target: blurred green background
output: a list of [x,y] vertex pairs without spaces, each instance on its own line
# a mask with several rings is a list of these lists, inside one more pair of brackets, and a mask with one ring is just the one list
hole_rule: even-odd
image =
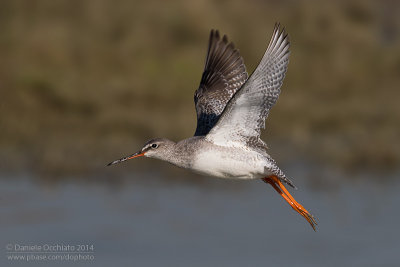
[[[270,114],[263,137],[270,145],[272,155],[283,163],[305,158],[312,162],[349,171],[364,169],[395,170],[400,163],[400,104],[400,3],[396,1],[180,1],[96,1],[46,0],[36,1],[2,0],[0,4],[0,166],[3,172],[28,172],[45,179],[57,179],[63,177],[88,177],[104,172],[104,165],[110,161],[135,151],[148,139],[155,137],[168,137],[175,141],[192,136],[196,124],[193,97],[201,76],[210,29],[218,29],[232,40],[243,56],[249,73],[253,71],[267,46],[275,21],[283,24],[291,37],[291,53],[289,68],[279,101]],[[143,164],[130,164],[113,169],[112,174],[141,168]]]
[[[400,90],[400,1],[388,0],[317,1],[272,0],[230,1],[26,0],[0,0],[0,226],[1,266],[8,266],[13,259],[9,245],[78,244],[95,245],[94,262],[76,261],[73,266],[266,266],[398,266],[400,246],[398,237],[400,190]],[[291,192],[298,201],[318,218],[319,232],[315,233],[303,218],[293,211],[273,189],[260,181],[229,181],[196,176],[160,161],[143,158],[111,167],[104,166],[109,162],[136,151],[151,137],[166,137],[176,141],[193,136],[196,123],[193,95],[198,86],[203,69],[210,29],[219,29],[240,49],[249,73],[256,67],[268,44],[275,22],[280,22],[290,35],[291,51],[289,67],[280,98],[270,113],[263,136],[270,148],[269,152],[300,190]],[[69,261],[41,261],[40,266],[72,266]],[[13,261],[13,266],[31,266],[31,262]]]

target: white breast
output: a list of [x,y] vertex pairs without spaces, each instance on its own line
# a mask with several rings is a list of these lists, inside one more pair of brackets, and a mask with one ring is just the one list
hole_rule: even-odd
[[240,179],[249,179],[262,178],[268,175],[265,171],[265,167],[269,163],[265,161],[263,156],[253,151],[244,150],[244,151],[228,149],[223,149],[221,150],[208,150],[197,153],[192,168],[195,171],[205,175],[223,178]]

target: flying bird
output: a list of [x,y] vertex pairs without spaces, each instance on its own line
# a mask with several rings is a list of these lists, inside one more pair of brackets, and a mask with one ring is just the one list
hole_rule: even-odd
[[260,139],[261,130],[265,127],[265,122],[270,110],[278,99],[289,61],[289,41],[287,33],[276,24],[269,44],[259,64],[253,73],[248,76],[244,62],[238,51],[225,35],[221,38],[219,32],[211,30],[205,64],[199,87],[195,92],[194,99],[197,116],[197,125],[194,136],[178,142],[174,142],[164,138],[158,138],[148,141],[138,152],[114,161],[107,165],[111,165],[142,156],[163,160],[179,167],[191,170],[204,175],[222,178],[235,179],[260,179],[269,184],[288,202],[291,207],[305,218],[315,231],[317,223],[313,216],[300,204],[294,199],[285,187],[284,183],[294,188],[293,182],[287,177],[268,153],[266,143]]

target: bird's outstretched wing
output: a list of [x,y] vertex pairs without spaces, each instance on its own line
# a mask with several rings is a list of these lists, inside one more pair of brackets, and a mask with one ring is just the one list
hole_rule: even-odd
[[287,68],[289,56],[289,44],[288,37],[284,30],[280,30],[279,23],[275,27],[272,38],[266,51],[259,65],[243,86],[232,98],[227,105],[219,120],[206,137],[206,139],[216,144],[224,146],[240,146],[247,145],[256,148],[264,149],[266,145],[260,138],[261,129],[265,127],[265,121],[271,108],[276,102],[280,93],[280,88],[282,84]]
[[225,34],[221,39],[218,31],[211,30],[208,49],[204,70],[199,87],[195,92],[194,99],[197,115],[197,126],[195,136],[199,136],[206,135],[212,128],[218,120],[225,107],[228,102],[239,88],[244,84],[248,77],[243,60],[238,51],[234,46],[232,42],[230,44]]

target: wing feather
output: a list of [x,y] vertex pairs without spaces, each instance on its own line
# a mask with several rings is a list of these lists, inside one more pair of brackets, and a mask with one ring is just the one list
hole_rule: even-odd
[[224,35],[221,39],[218,31],[211,30],[208,49],[205,66],[199,88],[195,91],[194,99],[197,116],[197,126],[195,136],[199,136],[206,135],[218,120],[226,105],[235,93],[244,83],[248,77],[244,63],[239,51],[235,49],[234,44],[228,42],[228,38]]
[[273,35],[266,51],[259,65],[242,87],[232,98],[227,105],[216,125],[212,128],[206,138],[213,143],[224,146],[238,146],[249,145],[261,149],[266,149],[266,144],[260,139],[261,129],[265,127],[265,121],[269,113],[269,111],[276,102],[280,93],[280,89],[286,72],[289,59],[289,41],[284,29],[281,32],[279,24],[276,24]]

